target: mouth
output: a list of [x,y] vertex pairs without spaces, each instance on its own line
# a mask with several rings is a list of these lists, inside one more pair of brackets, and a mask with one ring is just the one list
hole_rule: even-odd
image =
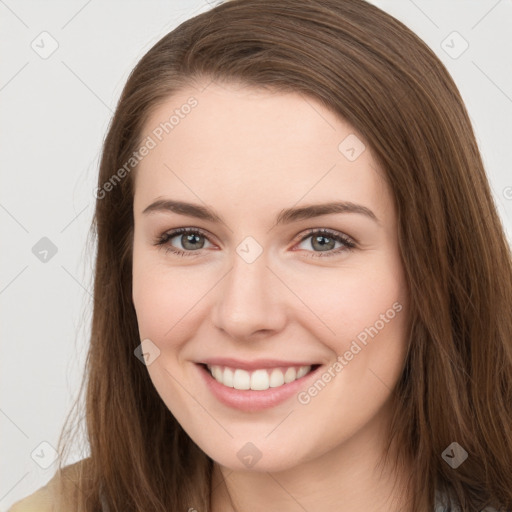
[[213,365],[201,363],[201,365],[217,382],[226,387],[242,390],[264,391],[270,388],[277,388],[293,382],[300,379],[318,368],[321,364],[314,364],[310,365],[264,368],[249,370],[221,365]]
[[249,370],[221,365],[212,365],[204,363],[194,363],[200,374],[200,379],[204,382],[211,395],[224,405],[245,412],[256,412],[271,408],[285,402],[298,394],[310,384],[319,372],[323,365],[317,364],[287,367],[259,368]]

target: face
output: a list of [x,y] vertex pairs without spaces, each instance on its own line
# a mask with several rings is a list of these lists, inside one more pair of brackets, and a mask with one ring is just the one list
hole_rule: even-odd
[[[279,471],[326,454],[379,425],[389,408],[391,392],[402,371],[406,348],[407,295],[397,238],[396,213],[390,192],[372,155],[353,128],[314,99],[295,93],[272,93],[236,85],[212,83],[204,89],[192,87],[180,91],[154,110],[143,131],[148,150],[136,170],[134,204],[133,299],[150,378],[163,401],[197,445],[218,463],[231,468]],[[311,206],[333,204],[332,209]]]

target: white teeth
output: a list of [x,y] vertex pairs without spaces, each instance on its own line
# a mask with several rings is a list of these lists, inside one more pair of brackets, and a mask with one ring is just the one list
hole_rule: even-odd
[[234,377],[233,371],[229,368],[225,367],[223,374],[221,371],[221,375],[220,379],[215,379],[220,382],[222,381],[225,386],[230,387],[234,387],[233,381],[234,382],[233,376]]
[[250,384],[251,380],[249,372],[241,369],[237,369],[234,371],[233,382],[233,388],[241,390],[246,390],[250,389]]
[[294,381],[304,376],[311,371],[311,365],[299,367],[300,368],[288,367],[284,373],[280,368],[268,369],[258,369],[251,372],[241,369],[236,369],[214,365],[207,365],[214,379],[225,386],[234,388],[240,390],[266,390],[270,387],[275,388]]
[[298,378],[297,379],[302,377],[308,373],[307,367],[302,367],[298,370],[296,378]]
[[291,367],[287,369],[285,374],[284,375],[284,379],[285,383],[289,383],[295,380],[296,378],[296,372],[295,368]]
[[284,384],[284,377],[282,371],[278,369],[273,369],[270,378],[270,384],[269,382],[270,387],[278,387]]
[[221,368],[217,366],[212,367],[212,371],[213,375],[216,380],[221,380],[223,377],[223,373]]
[[269,388],[269,376],[266,370],[261,369],[254,371],[251,375],[250,388],[253,390],[265,390]]

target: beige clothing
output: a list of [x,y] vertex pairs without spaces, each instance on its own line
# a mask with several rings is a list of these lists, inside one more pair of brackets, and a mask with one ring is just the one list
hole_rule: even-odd
[[[48,483],[31,494],[13,504],[6,512],[69,512],[77,508],[71,503],[64,501],[63,506],[58,508],[63,510],[56,510],[56,504],[58,500],[58,484],[62,476],[57,470]],[[62,472],[66,486],[66,490],[65,495],[73,496],[73,490],[77,488],[73,483],[73,476],[77,480],[77,471],[79,470],[82,460],[78,462],[64,467]]]

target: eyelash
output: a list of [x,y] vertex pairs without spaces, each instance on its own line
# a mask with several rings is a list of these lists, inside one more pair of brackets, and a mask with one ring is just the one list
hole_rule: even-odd
[[[313,258],[322,257],[331,257],[347,251],[351,251],[355,249],[356,245],[355,241],[351,238],[338,232],[327,229],[311,229],[299,240],[299,244],[313,235],[322,235],[334,240],[342,243],[344,247],[323,252],[317,252],[313,251],[314,255],[308,256]],[[170,252],[181,257],[192,257],[197,255],[200,250],[192,251],[184,251],[171,246],[168,242],[173,238],[181,234],[198,234],[208,239],[208,236],[200,228],[179,228],[164,233],[156,238],[154,244],[160,248],[164,249],[166,253]]]

